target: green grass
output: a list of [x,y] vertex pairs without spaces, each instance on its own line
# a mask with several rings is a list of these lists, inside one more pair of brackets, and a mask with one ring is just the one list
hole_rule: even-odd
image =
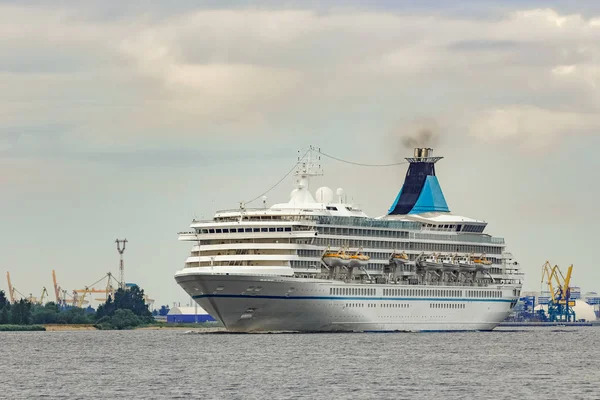
[[46,331],[45,327],[41,325],[0,325],[0,331]]

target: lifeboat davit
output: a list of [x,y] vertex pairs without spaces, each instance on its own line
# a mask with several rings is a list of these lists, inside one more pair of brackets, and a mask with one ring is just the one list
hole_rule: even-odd
[[458,261],[459,266],[461,271],[463,271],[472,272],[476,270],[476,264],[475,264],[471,261],[469,257],[460,257]]
[[473,258],[473,262],[475,266],[477,271],[487,271],[492,262],[488,260],[485,256],[486,255],[481,255],[483,256]]
[[348,266],[350,263],[350,257],[342,251],[337,252],[331,251],[326,251],[322,257],[323,262],[330,267],[337,267]]
[[409,262],[409,258],[407,254],[404,252],[400,253],[393,253],[390,258],[390,263],[394,263],[397,265],[401,265],[405,264]]
[[424,268],[427,271],[439,270],[442,268],[442,264],[439,260],[439,259],[438,255],[434,254],[425,257],[423,260],[419,261],[420,266]]
[[348,257],[350,258],[348,265],[351,268],[356,268],[363,267],[367,265],[369,260],[370,260],[370,257],[360,253],[357,253]]
[[459,269],[459,264],[455,261],[455,257],[450,255],[449,255],[442,257],[442,264],[445,270],[455,270]]

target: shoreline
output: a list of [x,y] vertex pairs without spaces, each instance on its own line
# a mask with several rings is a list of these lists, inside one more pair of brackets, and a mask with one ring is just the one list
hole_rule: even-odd
[[[225,331],[225,327],[217,327],[197,326],[193,324],[184,326],[180,325],[171,326],[167,325],[152,325],[136,327],[129,329],[124,330],[173,330],[192,331],[206,333]],[[55,332],[74,331],[95,331],[100,330],[91,324],[71,324],[73,325],[65,324],[44,324],[45,331]]]
[[91,324],[45,324],[44,327],[47,331],[83,331],[98,330]]
[[497,327],[572,327],[595,326],[600,326],[600,325],[597,321],[589,322],[525,322],[504,322],[500,323]]
[[44,326],[39,324],[25,325],[7,324],[4,324],[0,325],[0,332],[29,332],[44,331],[46,330]]

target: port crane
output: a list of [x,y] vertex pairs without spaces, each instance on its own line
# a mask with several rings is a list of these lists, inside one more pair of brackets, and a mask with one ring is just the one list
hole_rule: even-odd
[[58,283],[56,276],[55,270],[52,270],[53,286],[56,300],[56,304],[62,307],[69,305],[76,306],[80,307],[85,304],[90,303],[84,299],[80,300],[78,294],[74,292],[73,295],[68,295],[72,298],[67,298],[68,294],[67,290],[63,290]]
[[52,274],[54,293],[55,291],[56,304],[60,306],[60,305],[64,304],[62,303],[61,294],[61,289],[57,282],[57,280],[55,270],[52,270]]
[[15,298],[15,294],[16,294],[20,295],[22,299],[25,299],[31,302],[35,302],[36,300],[32,295],[26,296],[18,290],[12,285],[12,282],[10,277],[10,273],[7,271],[6,275],[7,279],[7,283],[8,285],[10,302],[13,303],[18,302]]
[[548,304],[548,315],[551,322],[573,322],[577,319],[573,308],[575,305],[575,301],[570,299],[570,283],[573,267],[573,265],[570,265],[565,276],[556,264],[553,268],[548,260],[542,267],[542,283],[547,283],[551,298]]
[[[116,280],[111,273],[109,272],[95,282],[88,286],[85,286],[84,289],[77,289],[72,292],[77,296],[77,302],[80,308],[83,303],[87,295],[94,293],[102,293],[106,297],[95,299],[101,301],[106,301],[109,296],[114,297],[114,293],[116,290],[114,283],[115,281],[116,287],[120,287],[121,283]],[[95,285],[101,282],[106,279],[106,284],[105,289],[98,289],[94,288]]]
[[15,289],[12,285],[12,283],[10,277],[10,273],[7,271],[6,275],[7,279],[8,287],[10,302],[13,303],[15,302],[14,295],[15,293]]
[[48,292],[46,288],[47,287],[43,287],[41,296],[38,303],[43,305],[44,303],[44,299],[47,295],[48,297]]

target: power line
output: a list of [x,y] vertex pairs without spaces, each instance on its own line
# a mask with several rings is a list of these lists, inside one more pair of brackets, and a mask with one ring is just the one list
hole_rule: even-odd
[[251,203],[255,201],[268,193],[275,188],[289,176],[300,163],[304,157],[309,152],[307,151],[303,156],[299,158],[299,159],[287,173],[275,184],[266,191],[253,199],[245,202],[247,204]]
[[320,154],[337,161],[345,163],[359,166],[370,167],[388,167],[401,165],[405,164],[409,164],[408,163],[407,161],[395,163],[387,164],[373,164],[359,163],[351,161],[345,160],[332,156],[328,154],[324,153],[319,149],[320,150],[317,150]]
[[[387,164],[373,164],[359,163],[338,158],[322,152],[320,149],[316,149],[317,152],[322,155],[337,161],[349,164],[366,167],[388,167],[401,165],[409,163],[407,161],[395,163]],[[249,204],[257,200],[268,193],[274,189],[286,179],[294,170],[303,159],[310,150],[308,150],[293,166],[281,179],[266,191],[258,196],[250,200],[245,202],[245,204]]]

